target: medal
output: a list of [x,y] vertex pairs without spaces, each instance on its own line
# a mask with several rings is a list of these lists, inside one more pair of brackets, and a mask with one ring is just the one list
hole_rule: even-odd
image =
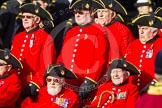
[[34,34],[32,34],[32,38],[31,36],[29,47],[31,48],[33,46],[34,42]]
[[145,58],[152,58],[153,54],[153,43],[150,48],[147,50],[146,49],[146,54]]
[[122,92],[121,92],[117,94],[117,99],[125,99],[126,97],[126,91]]

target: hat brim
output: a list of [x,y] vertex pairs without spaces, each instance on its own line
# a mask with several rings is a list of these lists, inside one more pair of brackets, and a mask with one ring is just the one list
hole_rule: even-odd
[[77,75],[76,77],[75,73],[71,72],[70,70],[66,68],[61,66],[62,65],[52,64],[48,66],[44,74],[44,77],[51,76],[56,76],[63,77],[69,79],[77,79]]
[[107,75],[108,73],[108,77],[110,77],[110,72],[111,74],[112,69],[116,68],[120,68],[124,70],[129,71],[130,75],[133,76],[131,75],[136,75],[140,74],[140,72],[136,67],[136,66],[131,63],[127,61],[126,60],[123,64],[122,59],[117,59],[113,60],[110,64],[108,71]]
[[127,11],[126,10],[118,1],[114,0],[100,0],[105,6],[105,7],[114,11],[120,14],[124,15],[128,15]]
[[158,7],[157,9],[156,7],[155,13],[154,11],[155,15],[162,17],[162,7]]
[[86,2],[86,0],[85,1],[81,0],[77,0],[76,2],[70,4],[69,9],[74,10],[74,9],[85,10],[98,9],[104,9],[105,8],[103,4],[100,2],[96,0],[91,0],[91,2],[90,3]]
[[53,19],[52,15],[46,10],[40,7],[38,4],[27,3],[21,6],[20,7],[21,12],[26,12],[31,13],[40,17],[44,20],[48,20],[52,21]]
[[158,28],[162,28],[162,19],[160,17],[153,15],[149,14],[146,14],[138,16],[131,22],[137,25],[140,25],[153,27]]
[[[5,50],[0,49],[0,59],[5,61],[8,63],[6,64],[11,64],[12,66],[12,68],[17,68],[22,69],[23,67],[23,66],[19,60],[12,54],[11,53],[7,53],[7,51]],[[6,54],[5,55],[5,53],[6,53]]]
[[147,3],[135,3],[134,5],[135,7],[146,6],[151,6],[151,4]]

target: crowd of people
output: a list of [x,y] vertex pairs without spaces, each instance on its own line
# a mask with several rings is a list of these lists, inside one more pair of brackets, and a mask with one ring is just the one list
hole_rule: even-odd
[[38,108],[42,108],[46,107],[51,108],[131,108],[161,108],[161,103],[157,102],[162,98],[162,43],[162,7],[156,5],[156,2],[160,3],[160,1],[142,0],[138,0],[132,5],[137,9],[131,18],[130,14],[124,6],[122,0],[7,0],[1,2],[0,17],[0,99],[0,107],[7,108],[29,108],[33,107]]

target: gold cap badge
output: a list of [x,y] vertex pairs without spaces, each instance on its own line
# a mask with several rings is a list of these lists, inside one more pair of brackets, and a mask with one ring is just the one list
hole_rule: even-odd
[[123,64],[124,67],[127,67],[127,64]]
[[9,60],[9,56],[7,54],[4,58],[7,60],[8,58]]
[[37,9],[35,9],[35,12],[38,13],[40,11]]
[[152,21],[154,20],[150,20],[149,23],[150,26],[152,26],[154,22]]
[[61,74],[62,75],[64,76],[65,73],[62,69]]
[[85,8],[89,9],[89,7],[90,7],[88,3],[85,5]]
[[110,8],[112,8],[113,7],[112,3],[107,6]]

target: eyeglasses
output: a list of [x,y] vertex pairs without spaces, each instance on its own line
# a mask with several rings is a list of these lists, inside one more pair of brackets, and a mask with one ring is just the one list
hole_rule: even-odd
[[4,66],[9,64],[6,64],[0,63],[0,66]]
[[84,13],[84,12],[77,10],[78,11],[73,11],[74,14],[78,14],[77,13],[81,15],[85,14]]
[[22,15],[21,18],[23,19],[27,18],[25,19],[30,19],[34,18],[34,16],[24,15]]
[[48,82],[51,82],[52,81],[56,83],[60,83],[62,81],[60,79],[52,78],[46,78],[47,83]]

